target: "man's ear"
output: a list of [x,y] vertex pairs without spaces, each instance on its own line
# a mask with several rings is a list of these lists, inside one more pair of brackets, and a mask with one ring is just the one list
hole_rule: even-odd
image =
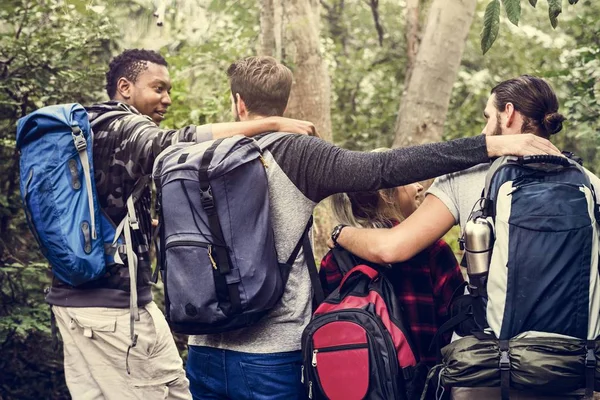
[[240,97],[239,93],[236,93],[236,102],[235,102],[237,110],[238,116],[241,118],[246,118],[248,115],[248,111],[245,104],[244,100]]
[[117,94],[121,97],[126,100],[128,100],[131,96],[132,87],[133,87],[132,83],[122,76],[118,81],[117,83],[116,90]]
[[515,122],[516,111],[514,107],[513,103],[508,102],[505,107],[506,119],[506,126],[509,127]]

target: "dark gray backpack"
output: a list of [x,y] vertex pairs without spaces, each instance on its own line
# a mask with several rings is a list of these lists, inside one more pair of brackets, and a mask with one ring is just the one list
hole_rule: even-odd
[[240,136],[198,144],[179,143],[164,151],[156,160],[153,174],[157,190],[157,201],[159,213],[160,245],[159,257],[165,289],[166,318],[175,332],[187,334],[204,334],[224,332],[251,325],[257,321],[276,305],[283,293],[290,268],[302,246],[308,259],[314,259],[308,238],[309,223],[300,241],[285,264],[278,263],[271,220],[266,163],[262,156],[262,149],[277,139],[277,135],[269,135],[258,141]]

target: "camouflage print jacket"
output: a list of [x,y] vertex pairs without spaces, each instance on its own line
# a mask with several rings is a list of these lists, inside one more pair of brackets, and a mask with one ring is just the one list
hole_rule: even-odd
[[[110,118],[95,127],[93,149],[95,182],[101,208],[116,225],[126,216],[126,201],[132,192],[138,179],[151,174],[154,161],[157,155],[170,145],[180,141],[191,141],[200,142],[212,139],[210,124],[200,127],[190,126],[177,130],[161,129],[148,117],[142,115],[134,108],[115,100],[90,106],[87,110],[91,122],[105,113],[113,111],[123,111],[123,114]],[[102,307],[129,308],[129,278],[128,269],[121,266],[110,268],[106,276],[101,279],[76,288],[65,284],[55,279],[46,299],[52,305],[71,307]],[[136,211],[140,223],[142,234],[137,236],[135,246],[139,261],[138,284],[138,302],[140,306],[149,303],[152,299],[150,287],[150,262],[148,253],[151,229],[150,209],[151,199],[150,187],[147,186],[136,204]]]

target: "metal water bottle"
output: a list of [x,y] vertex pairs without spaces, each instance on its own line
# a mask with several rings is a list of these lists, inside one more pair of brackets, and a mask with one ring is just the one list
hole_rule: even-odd
[[465,226],[464,237],[464,247],[467,264],[467,272],[469,277],[470,285],[476,289],[482,297],[487,298],[486,287],[494,237],[492,224],[489,220],[483,217],[479,216],[468,221]]

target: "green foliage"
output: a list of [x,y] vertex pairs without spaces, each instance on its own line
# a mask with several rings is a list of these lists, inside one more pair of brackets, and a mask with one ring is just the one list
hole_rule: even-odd
[[256,54],[256,44],[259,38],[259,10],[256,2],[248,0],[235,1],[227,0],[211,0],[206,10],[210,26],[214,25],[219,28],[211,30],[199,41],[186,39],[182,35],[177,41],[175,46],[168,46],[162,50],[168,61],[173,86],[172,93],[173,103],[163,125],[177,128],[192,124],[203,124],[234,120],[231,114],[229,85],[227,80],[226,71],[232,62],[244,57]]
[[567,118],[564,131],[559,134],[557,138],[559,144],[577,153],[584,159],[586,167],[596,172],[600,172],[600,37],[600,3],[590,0],[583,0],[581,4],[579,13],[568,20],[568,24],[563,24],[566,32],[574,41],[573,45],[565,48],[560,57],[561,65],[554,72],[556,79],[560,82],[562,91],[561,96],[563,112]]
[[85,11],[63,0],[9,0],[0,6],[0,194],[0,308],[0,399],[68,398],[62,374],[61,353],[52,349],[49,328],[49,307],[44,301],[44,288],[50,284],[48,270],[26,225],[18,191],[18,155],[15,145],[15,129],[17,119],[44,105],[72,102],[87,104],[99,98],[104,84],[104,74],[116,34],[108,17],[92,11]]
[[393,139],[394,126],[399,104],[400,94],[403,89],[407,63],[407,52],[404,31],[403,18],[398,18],[404,11],[397,1],[379,2],[377,12],[384,34],[380,45],[374,22],[372,9],[364,1],[354,0],[327,0],[322,2],[325,23],[322,32],[325,54],[330,67],[330,74],[332,82],[332,127],[334,142],[346,148],[356,150],[368,150],[379,147],[389,147]]
[[562,11],[562,0],[548,0],[549,8],[549,16],[551,23],[552,27],[555,28],[558,26],[558,17]]
[[518,25],[521,15],[521,5],[520,0],[502,0],[508,17],[509,21],[515,25]]
[[467,42],[459,75],[454,88],[445,128],[445,138],[455,138],[479,134],[485,124],[482,114],[491,88],[501,81],[524,74],[531,74],[546,78],[553,86],[561,103],[560,110],[567,118],[560,133],[552,137],[552,141],[562,149],[575,152],[584,159],[586,167],[595,172],[600,171],[599,133],[600,121],[598,102],[600,97],[600,18],[600,4],[591,0],[583,0],[578,8],[566,11],[561,31],[544,32],[536,27],[545,27],[546,16],[530,8],[523,9],[520,28],[509,26],[510,32],[506,40],[498,41],[484,57],[479,50],[479,38],[476,34],[483,24],[482,19],[475,19]]
[[56,399],[68,397],[63,374],[61,348],[56,348],[50,335],[49,323],[50,319],[50,308],[44,301],[43,294],[50,281],[47,264],[32,262],[27,264],[15,262],[0,267],[0,355],[0,371],[0,399]]
[[[500,0],[491,0],[487,7],[484,19],[484,25],[481,34],[481,48],[484,54],[491,48],[497,38],[499,28],[500,4]],[[518,25],[521,18],[521,0],[502,0],[509,21],[515,25]],[[558,17],[562,12],[562,0],[547,0],[548,4],[548,12],[551,25],[555,30],[558,25]],[[529,4],[535,8],[537,4],[537,0],[529,0]],[[578,3],[578,0],[568,0],[571,5]]]
[[481,47],[484,54],[489,50],[495,41],[498,35],[499,29],[500,8],[500,4],[499,0],[492,0],[487,7],[485,12],[483,29],[481,33]]

